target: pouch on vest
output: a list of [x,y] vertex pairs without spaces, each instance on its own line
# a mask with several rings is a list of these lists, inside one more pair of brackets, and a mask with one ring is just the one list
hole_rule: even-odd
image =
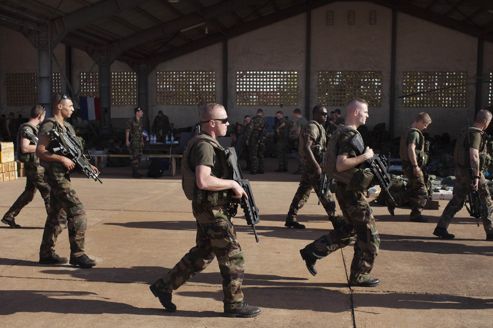
[[347,185],[346,190],[351,191],[361,191],[366,190],[370,187],[372,180],[373,182],[374,175],[369,168],[365,168],[367,169],[356,169],[350,181]]

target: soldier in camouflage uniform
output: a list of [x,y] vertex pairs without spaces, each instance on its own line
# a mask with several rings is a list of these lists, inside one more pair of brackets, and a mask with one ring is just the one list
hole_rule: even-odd
[[15,218],[26,205],[30,203],[33,199],[37,189],[39,190],[44,201],[47,212],[49,214],[50,198],[50,188],[44,177],[44,168],[39,165],[39,159],[35,156],[39,124],[44,120],[46,111],[42,105],[36,105],[31,109],[30,118],[28,122],[21,125],[18,131],[17,139],[18,151],[18,159],[24,163],[26,182],[25,189],[5,214],[1,221],[13,228],[18,228],[22,227],[15,222]]
[[408,179],[408,197],[412,210],[410,216],[410,221],[419,222],[427,222],[426,218],[422,216],[422,211],[428,200],[428,192],[423,169],[427,163],[428,154],[426,152],[426,141],[423,132],[432,122],[431,117],[426,112],[421,112],[416,117],[411,126],[401,138],[400,143],[400,157],[402,161],[403,173]]
[[366,147],[363,154],[358,154],[351,142],[353,138],[360,138],[360,142],[363,142],[357,128],[365,123],[368,116],[368,106],[366,101],[359,99],[355,99],[348,104],[345,124],[334,137],[335,149],[331,150],[335,152],[333,164],[335,168],[334,177],[336,181],[336,196],[343,214],[345,223],[303,248],[300,253],[309,271],[312,275],[318,274],[315,268],[316,261],[343,247],[348,246],[356,233],[356,239],[354,247],[354,255],[352,263],[349,284],[355,286],[372,287],[379,284],[379,280],[369,276],[379,249],[380,241],[372,211],[364,195],[372,177],[363,180],[357,179],[363,171],[359,166],[374,156],[372,148]]
[[[85,252],[85,236],[87,221],[84,208],[71,184],[69,172],[75,168],[75,163],[67,157],[54,153],[57,141],[53,131],[60,133],[69,133],[76,136],[73,126],[64,120],[73,114],[74,109],[72,100],[64,95],[56,95],[52,102],[54,106],[53,117],[48,119],[40,126],[39,135],[39,142],[37,146],[36,153],[45,169],[45,176],[51,188],[50,199],[50,211],[46,220],[40,251],[39,263],[44,264],[63,264],[68,260],[55,254],[55,246],[57,238],[62,230],[59,218],[63,210],[66,214],[71,253],[69,264],[83,268],[90,268],[95,265],[95,261],[88,257]],[[92,166],[94,172],[99,173],[96,167]]]
[[288,150],[288,141],[289,125],[282,111],[278,111],[276,114],[276,122],[274,127],[276,138],[276,150],[278,161],[278,168],[276,172],[288,172],[288,160],[287,156]]
[[132,177],[137,178],[141,178],[142,176],[138,171],[143,150],[144,145],[143,134],[143,125],[142,121],[143,111],[139,106],[134,109],[134,118],[128,120],[127,125],[125,132],[126,146],[128,147],[129,153],[131,157]]
[[201,129],[203,133],[195,137],[189,142],[182,162],[183,188],[188,199],[192,199],[193,214],[197,223],[197,231],[196,244],[163,278],[159,279],[150,286],[151,291],[160,301],[167,311],[176,311],[176,306],[172,302],[172,291],[180,287],[193,275],[203,270],[217,257],[223,282],[224,304],[224,312],[227,316],[238,317],[254,317],[260,313],[260,309],[246,304],[241,288],[244,272],[244,259],[242,250],[237,240],[236,233],[227,209],[232,197],[238,198],[247,196],[245,192],[236,181],[232,180],[232,171],[227,162],[225,151],[219,144],[216,138],[226,135],[228,123],[226,110],[222,105],[211,103],[202,106],[200,110]]
[[248,149],[248,155],[250,159],[250,173],[253,174],[260,173],[260,174],[264,173],[264,150],[265,152],[264,136],[265,122],[263,116],[264,114],[262,109],[258,109],[256,116],[253,117],[251,122],[247,125],[245,133],[246,135],[246,142]]
[[454,153],[455,173],[456,179],[453,191],[453,197],[447,205],[442,214],[433,233],[436,236],[443,239],[452,239],[456,236],[447,232],[448,227],[456,213],[463,207],[467,194],[473,190],[478,190],[482,205],[481,212],[481,217],[486,235],[486,240],[493,241],[493,205],[486,181],[482,171],[483,169],[480,164],[480,158],[485,150],[485,131],[492,119],[492,113],[483,109],[476,114],[475,120],[472,126],[464,130],[458,139],[455,146]]
[[289,228],[302,229],[306,227],[297,221],[297,212],[304,206],[310,195],[311,190],[314,189],[328,216],[331,221],[334,219],[335,207],[335,203],[329,190],[324,196],[320,188],[320,182],[322,173],[321,164],[327,143],[326,133],[324,128],[324,124],[327,118],[328,113],[326,108],[320,105],[316,105],[312,112],[314,120],[310,121],[303,130],[300,136],[299,153],[304,165],[304,168],[298,188],[291,203],[285,222],[285,226]]

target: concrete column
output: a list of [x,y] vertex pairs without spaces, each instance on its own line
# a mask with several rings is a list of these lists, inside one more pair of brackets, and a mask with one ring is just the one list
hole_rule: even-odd
[[98,61],[99,69],[99,92],[101,104],[102,116],[102,123],[104,127],[111,127],[111,61],[108,56],[104,56]]
[[146,63],[141,63],[136,67],[137,75],[137,86],[138,90],[137,95],[137,105],[141,107],[144,111],[144,125],[146,129],[150,130],[151,115],[155,115],[157,113],[151,113],[149,106],[149,88],[148,79],[150,71],[150,66]]
[[44,105],[47,110],[47,114],[51,116],[52,112],[51,103],[52,77],[52,57],[51,36],[49,26],[45,26],[43,29],[36,33],[33,44],[38,49],[38,102],[43,105]]

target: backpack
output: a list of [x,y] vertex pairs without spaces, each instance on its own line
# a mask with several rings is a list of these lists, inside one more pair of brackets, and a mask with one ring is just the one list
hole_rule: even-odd
[[224,148],[219,144],[217,140],[211,137],[206,134],[199,134],[191,139],[188,143],[186,148],[181,162],[182,182],[182,188],[188,200],[193,200],[194,194],[194,190],[196,189],[196,185],[195,168],[192,168],[190,164],[190,155],[193,148],[201,142],[207,142],[211,144],[214,148],[220,150],[224,150]]

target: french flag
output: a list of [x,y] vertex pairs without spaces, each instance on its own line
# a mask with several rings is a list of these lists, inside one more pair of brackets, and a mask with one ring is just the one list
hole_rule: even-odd
[[79,100],[80,112],[80,116],[82,119],[91,121],[96,120],[101,120],[101,107],[100,98],[96,97],[86,96],[81,96]]

